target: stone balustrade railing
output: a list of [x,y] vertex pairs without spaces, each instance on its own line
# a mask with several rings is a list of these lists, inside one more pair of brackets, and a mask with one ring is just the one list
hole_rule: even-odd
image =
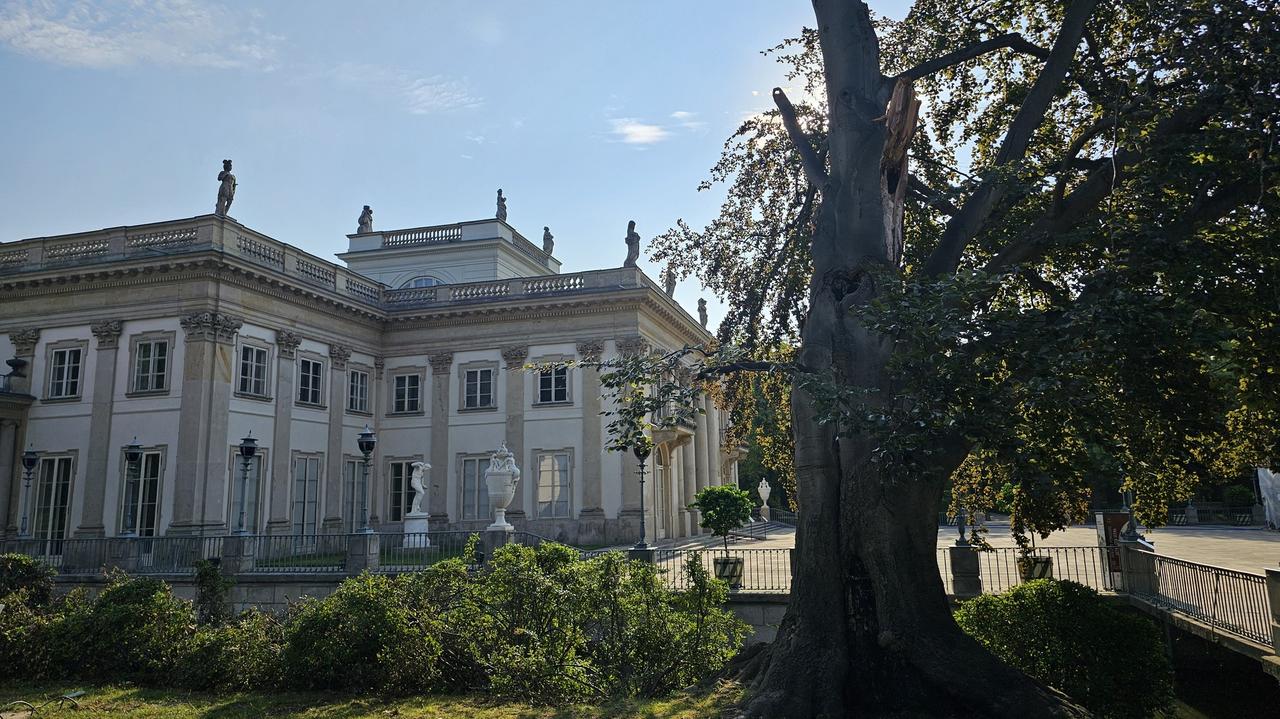
[[[20,274],[125,261],[212,251],[285,274],[310,287],[321,288],[355,302],[391,311],[424,308],[458,303],[620,289],[660,288],[637,268],[622,268],[417,288],[392,289],[359,274],[228,220],[207,215],[184,220],[131,227],[119,227],[77,234],[0,243],[0,284]],[[490,221],[380,233],[363,237],[380,237],[380,244],[394,246],[455,241],[470,226],[474,232],[489,232]],[[510,242],[532,257],[547,258],[543,252],[511,229]]]

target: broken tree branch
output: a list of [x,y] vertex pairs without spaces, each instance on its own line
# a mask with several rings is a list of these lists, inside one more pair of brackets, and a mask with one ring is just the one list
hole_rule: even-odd
[[811,185],[821,188],[827,183],[827,175],[824,167],[807,134],[800,128],[794,108],[781,88],[774,88],[772,92],[773,98],[780,112],[785,127],[799,156],[808,181]]
[[985,40],[922,63],[900,74],[899,76],[914,80],[961,63],[998,49],[1007,48],[1046,60],[1050,55],[1050,50],[1031,43],[1018,33],[1009,33]]
[[909,190],[926,206],[935,208],[947,215],[953,215],[960,211],[946,196],[943,192],[936,190],[914,175],[909,175]]

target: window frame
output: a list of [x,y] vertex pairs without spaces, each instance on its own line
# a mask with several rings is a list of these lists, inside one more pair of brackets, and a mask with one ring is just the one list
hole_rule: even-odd
[[[169,394],[173,385],[175,344],[176,333],[171,331],[156,331],[134,334],[130,338],[129,372],[126,397],[157,396]],[[153,385],[145,389],[138,389],[139,363],[141,359],[141,347],[148,344],[153,348],[150,358],[152,365],[151,377],[155,377],[154,365],[155,361],[154,346],[159,343],[165,343],[165,368],[163,374],[163,386],[158,388]]]
[[[396,457],[383,459],[387,479],[386,492],[385,496],[387,501],[387,522],[402,522],[411,509],[414,492],[410,482],[413,470],[412,463],[426,460],[422,456]],[[401,467],[402,476],[397,480],[395,473],[396,466]],[[396,507],[398,498],[400,506]],[[423,491],[428,491],[426,486]],[[397,486],[398,480],[401,484]]]
[[[32,491],[26,496],[31,505],[23,508],[30,519],[28,530],[33,540],[47,544],[42,553],[48,555],[60,555],[62,551],[62,542],[67,539],[71,520],[70,513],[74,500],[78,467],[78,450],[67,451],[42,453],[34,473]],[[45,481],[44,467],[46,462],[54,462],[56,472],[57,463],[62,460],[66,460],[69,467],[66,484],[64,500],[61,507],[62,517],[61,536],[43,536],[51,526],[38,531],[41,518],[41,498]]]
[[[570,367],[564,366],[546,372],[540,371],[532,373],[533,383],[531,404],[536,407],[561,406],[570,406],[574,404],[574,395],[573,386],[575,377]],[[537,357],[531,360],[531,364],[538,365],[573,360],[572,356],[558,354]],[[565,381],[563,399],[555,399],[554,373],[563,370]],[[552,400],[542,400],[542,378],[548,374],[552,375]]]
[[[117,502],[118,507],[116,527],[117,536],[127,530],[125,522],[128,511],[129,489],[129,481],[137,481],[140,492],[137,510],[138,516],[135,520],[133,530],[136,536],[156,536],[159,529],[161,513],[163,505],[161,499],[167,465],[168,445],[154,445],[140,448],[142,455],[139,461],[139,477],[135,480],[130,478],[129,464],[126,459],[123,446],[119,449],[120,465],[120,481]],[[152,499],[153,523],[148,534],[144,534],[141,520],[145,494],[142,490],[144,478],[142,474],[146,467],[148,456],[158,456],[157,474],[155,478],[154,495]]]
[[[388,384],[388,393],[387,414],[400,416],[409,415],[424,415],[426,405],[424,389],[426,385],[424,368],[418,367],[397,367],[385,371],[391,375]],[[412,409],[397,410],[397,381],[403,377],[417,377],[417,390],[416,407]]]
[[[491,515],[486,484],[484,478],[484,471],[490,458],[489,454],[473,454],[459,453],[457,457],[457,500],[458,516],[461,521],[480,521],[489,519]],[[465,499],[467,491],[466,480],[466,466],[468,462],[476,462],[476,485],[474,490],[475,516],[467,516]]]
[[[494,411],[498,409],[499,380],[498,365],[497,361],[479,361],[460,364],[458,368],[459,376],[459,393],[458,412],[475,412]],[[490,380],[489,403],[472,406],[467,405],[468,393],[468,375],[473,372],[478,372],[490,371]],[[477,402],[479,399],[481,382],[478,374],[476,383],[477,391]]]
[[[258,400],[272,400],[272,363],[273,353],[272,346],[267,342],[253,338],[242,338],[236,344],[236,371],[235,396],[243,398]],[[244,352],[247,348],[263,354],[262,394],[253,391],[251,382],[249,389],[243,389],[244,371]]]
[[[327,362],[321,356],[307,353],[298,352],[295,364],[295,373],[296,379],[294,400],[296,405],[309,408],[326,409],[325,381],[326,377]],[[302,396],[304,371],[303,372],[304,362],[318,365],[318,371],[315,376],[317,385],[313,388],[317,401],[304,400]]]
[[[290,459],[290,531],[296,536],[315,536],[319,534],[324,518],[323,496],[325,477],[325,454],[321,452],[303,452],[294,450]],[[299,499],[297,491],[297,467],[299,461],[315,462],[315,473],[314,514],[313,521],[308,524],[306,515],[302,517],[300,523],[298,515]],[[305,497],[300,500],[304,515],[307,502]],[[314,529],[310,535],[305,531],[311,525]],[[304,484],[310,482],[304,477]],[[302,532],[297,528],[302,524]]]
[[[573,497],[574,492],[575,454],[573,447],[538,449],[531,450],[531,462],[529,466],[533,469],[533,519],[573,519],[575,504]],[[565,456],[565,480],[563,485],[564,501],[564,514],[553,514],[544,515],[542,511],[543,471],[541,462],[544,457],[556,457]],[[554,505],[561,503],[550,499],[546,504]]]
[[[370,389],[373,384],[373,370],[363,365],[349,364],[347,370],[347,397],[345,411],[350,414],[365,415],[371,415]],[[355,378],[356,374],[363,375],[364,379],[363,386],[363,406],[352,406],[356,387]]]
[[[43,402],[71,402],[80,401],[84,396],[87,376],[88,346],[88,340],[73,339],[48,343],[45,348],[45,362],[46,360],[44,395]],[[55,358],[59,353],[78,351],[78,361],[75,366],[76,373],[75,380],[75,393],[53,394],[54,382]],[[61,381],[65,384],[69,381],[65,376]]]

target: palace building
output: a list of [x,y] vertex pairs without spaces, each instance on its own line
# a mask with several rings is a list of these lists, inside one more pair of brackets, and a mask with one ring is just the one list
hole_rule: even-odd
[[[242,483],[246,530],[253,534],[300,535],[353,532],[360,524],[363,457],[356,440],[367,425],[379,439],[370,459],[367,504],[370,525],[380,532],[400,532],[414,494],[409,485],[413,462],[429,462],[425,506],[432,531],[480,529],[492,520],[483,474],[489,455],[505,441],[523,473],[507,517],[520,530],[579,545],[627,543],[639,536],[642,504],[636,457],[607,451],[598,369],[580,367],[540,372],[524,369],[526,364],[569,359],[594,360],[711,340],[705,328],[634,265],[562,275],[548,236],[538,248],[502,218],[390,231],[374,231],[364,217],[337,265],[219,215],[0,243],[0,354],[15,371],[0,380],[0,536],[16,537],[25,523],[34,539],[223,534],[237,527]],[[735,481],[738,448],[722,447],[722,415],[709,400],[696,423],[660,433],[646,472],[644,514],[649,538],[679,537],[700,532],[686,506],[703,486]],[[243,484],[238,447],[250,435],[259,447]],[[141,445],[141,460],[125,462],[125,446]],[[36,453],[29,474],[21,458],[27,449]]]

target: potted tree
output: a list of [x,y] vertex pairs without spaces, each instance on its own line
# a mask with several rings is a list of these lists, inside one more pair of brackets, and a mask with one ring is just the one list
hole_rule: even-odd
[[700,511],[700,525],[712,532],[713,536],[722,537],[726,556],[713,558],[714,575],[718,578],[725,581],[732,587],[740,586],[743,574],[744,562],[743,557],[729,557],[727,540],[729,533],[749,522],[754,505],[750,495],[745,491],[733,485],[710,486],[699,492],[689,507]]

